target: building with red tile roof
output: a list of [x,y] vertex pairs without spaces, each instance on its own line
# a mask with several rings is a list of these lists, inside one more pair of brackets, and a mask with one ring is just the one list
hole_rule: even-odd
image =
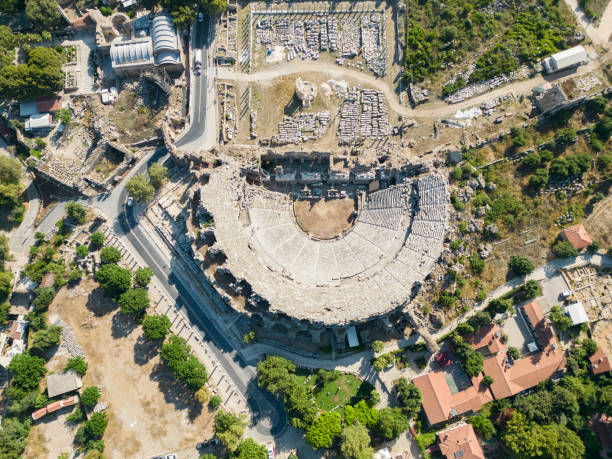
[[609,360],[607,354],[600,347],[593,355],[589,357],[593,374],[597,375],[602,373],[609,372],[612,368]]
[[472,385],[466,389],[453,394],[446,380],[444,370],[437,370],[418,377],[412,380],[413,384],[421,390],[422,396],[422,404],[430,424],[434,425],[447,420],[464,413],[475,412],[481,409],[484,404],[493,400],[490,392],[487,387],[481,384],[483,376],[471,378]]
[[561,237],[571,243],[576,250],[580,250],[589,246],[592,242],[591,238],[585,227],[581,224],[579,224],[566,228],[561,231]]
[[470,424],[463,424],[458,426],[442,431],[437,434],[440,442],[439,446],[441,453],[449,459],[485,459],[485,456],[473,429]]
[[490,388],[496,399],[512,396],[536,385],[540,382],[551,378],[559,371],[565,368],[566,360],[564,354],[558,344],[551,327],[546,321],[537,302],[533,301],[520,308],[536,338],[540,351],[514,361],[508,356],[505,350],[490,358],[485,360],[483,366],[483,372],[494,380]]
[[474,349],[478,350],[486,347],[488,352],[491,354],[496,354],[505,347],[501,340],[501,330],[495,323],[482,327],[475,333],[465,338],[465,342],[469,343]]
[[612,454],[612,417],[608,416],[604,414],[597,414],[591,419],[591,424],[593,429],[597,434],[600,442],[603,448],[602,455],[601,457],[610,457],[610,454]]
[[40,409],[33,412],[31,416],[33,420],[37,420],[64,407],[68,407],[73,406],[77,404],[79,400],[79,396],[77,394],[66,399],[57,401],[50,404]]

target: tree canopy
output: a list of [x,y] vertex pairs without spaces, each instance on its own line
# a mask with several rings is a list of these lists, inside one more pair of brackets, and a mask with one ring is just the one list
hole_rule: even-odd
[[236,416],[231,413],[220,410],[217,414],[215,418],[213,427],[216,435],[222,445],[224,445],[231,453],[237,449],[240,439],[244,433],[245,423],[242,419]]
[[25,0],[25,9],[26,15],[35,27],[42,29],[53,29],[62,23],[62,17],[58,9],[58,5],[56,0]]
[[195,392],[207,382],[208,378],[205,366],[191,353],[191,349],[184,339],[175,335],[171,335],[168,341],[162,347],[161,356],[167,363],[176,378],[184,383]]
[[37,331],[33,334],[31,347],[31,351],[36,354],[39,355],[43,354],[46,350],[52,347],[60,344],[62,333],[62,328],[59,326],[49,326],[48,328]]
[[81,395],[81,400],[85,407],[93,408],[96,405],[100,397],[100,392],[97,386],[91,386],[84,389]]
[[134,283],[139,287],[146,287],[150,282],[154,274],[150,267],[141,267],[136,270],[134,274]]
[[130,178],[126,184],[126,188],[128,192],[131,197],[140,202],[145,202],[149,201],[153,198],[155,190],[151,183],[145,174],[137,174]]
[[163,315],[146,315],[142,323],[143,331],[145,338],[149,340],[163,340],[169,332],[171,325],[171,323],[167,316],[162,314]]
[[[64,75],[61,68],[63,62],[61,56],[54,48],[36,47],[29,52],[27,64],[7,65],[0,69],[0,95],[3,99],[20,101],[25,99],[51,95],[62,90],[64,85]],[[29,0],[31,4],[36,4],[39,0]]]
[[122,314],[132,316],[138,323],[142,322],[146,309],[150,306],[150,302],[147,290],[143,288],[137,288],[133,289],[130,289],[120,295],[118,302]]
[[509,265],[510,269],[517,275],[525,275],[531,273],[535,269],[535,265],[527,258],[522,256],[514,255],[510,257]]
[[161,164],[156,162],[151,165],[148,170],[149,177],[151,185],[156,189],[160,188],[164,185],[167,180],[167,168]]
[[378,432],[384,437],[390,440],[397,438],[405,431],[409,428],[409,424],[408,417],[403,412],[402,408],[396,408],[384,407],[379,412],[380,416],[377,428]]
[[100,252],[100,256],[101,262],[106,264],[111,263],[118,263],[121,259],[121,254],[119,250],[115,247],[111,246],[105,246]]
[[65,207],[67,217],[71,218],[80,224],[84,223],[86,218],[87,212],[86,208],[82,204],[74,202],[68,202]]
[[267,459],[268,457],[267,450],[265,446],[261,445],[256,442],[251,438],[246,438],[240,442],[231,457],[233,459]]
[[131,284],[131,272],[127,269],[122,268],[115,264],[104,264],[95,272],[95,280],[99,282],[104,290],[105,295],[116,300],[124,292],[130,288]]
[[314,421],[306,430],[306,441],[314,448],[330,448],[335,437],[341,433],[341,420],[340,415],[336,412],[325,412],[318,416]]
[[26,352],[27,353],[20,354],[14,357],[9,364],[8,369],[13,375],[11,385],[26,392],[38,389],[39,383],[46,373],[45,363],[44,359],[32,355]]
[[374,451],[370,444],[371,441],[368,430],[365,426],[357,423],[352,425],[347,426],[340,432],[341,446],[341,452],[346,459],[372,459]]
[[408,382],[407,379],[402,377],[397,381],[396,388],[399,402],[402,406],[404,413],[410,418],[415,418],[421,408],[422,394],[420,389],[413,384]]

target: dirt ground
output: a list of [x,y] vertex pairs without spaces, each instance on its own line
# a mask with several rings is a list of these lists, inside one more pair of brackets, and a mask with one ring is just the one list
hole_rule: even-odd
[[604,249],[606,249],[612,245],[612,231],[609,230],[612,228],[612,196],[608,196],[602,201],[597,204],[592,214],[585,220],[585,226],[587,229],[593,240],[599,241]]
[[303,231],[319,239],[331,239],[345,233],[353,226],[354,220],[351,215],[355,209],[354,200],[349,198],[328,200],[322,199],[317,201],[307,200],[298,200],[294,201],[294,213],[298,224]]
[[[212,417],[205,407],[194,401],[189,390],[177,383],[167,366],[160,362],[158,347],[144,341],[140,327],[120,314],[117,308],[104,298],[95,281],[87,279],[74,289],[62,288],[50,308],[49,316],[57,315],[70,325],[85,353],[89,368],[83,380],[83,386],[98,385],[102,387],[101,401],[108,402],[109,425],[104,436],[106,447],[104,454],[109,458],[148,457],[184,448],[212,435]],[[46,438],[47,457],[55,458],[63,451],[69,451],[76,428],[66,430],[62,415],[56,419],[37,425],[32,434],[33,438],[38,438],[37,443],[43,444],[42,437]],[[48,365],[58,372],[68,356],[57,352]],[[62,434],[62,442],[51,440]],[[43,451],[39,445],[38,454]]]

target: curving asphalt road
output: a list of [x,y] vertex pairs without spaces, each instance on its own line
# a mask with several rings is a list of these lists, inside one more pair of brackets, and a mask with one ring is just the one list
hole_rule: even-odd
[[[191,321],[197,325],[203,333],[208,346],[237,388],[245,397],[253,416],[254,429],[262,435],[281,436],[287,428],[286,415],[282,405],[278,399],[257,386],[255,368],[247,364],[228,339],[213,317],[212,300],[204,290],[199,287],[198,280],[192,278],[191,274],[182,268],[181,262],[173,258],[169,263],[165,261],[167,257],[149,236],[139,225],[133,208],[126,208],[127,192],[124,185],[125,179],[113,193],[116,220],[121,231],[132,247],[154,272],[167,294],[174,299],[179,307],[187,310]],[[164,149],[159,149],[147,161],[143,161],[133,172],[136,173],[142,172],[153,162],[158,161],[165,162],[169,156]]]
[[[193,85],[191,89],[192,93],[190,99],[192,106],[190,107],[191,121],[191,125],[188,131],[174,143],[179,148],[186,147],[197,149],[198,141],[205,135],[207,103],[209,67],[208,49],[210,45],[210,21],[208,17],[204,22],[197,22],[194,27],[193,49],[202,49],[202,67],[200,75],[193,77]],[[189,67],[193,68],[193,57]]]

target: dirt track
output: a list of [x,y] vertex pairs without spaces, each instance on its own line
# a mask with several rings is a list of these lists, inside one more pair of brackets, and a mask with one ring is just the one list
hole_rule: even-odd
[[[272,68],[248,74],[219,68],[217,78],[244,81],[259,81],[272,80],[289,74],[298,73],[302,74],[310,72],[327,73],[333,79],[340,79],[347,78],[371,86],[384,92],[391,109],[397,113],[416,118],[441,118],[450,116],[458,110],[480,105],[485,101],[511,93],[526,94],[530,92],[532,88],[545,82],[571,75],[579,75],[591,72],[600,65],[595,59],[587,64],[569,72],[561,72],[553,77],[538,75],[532,79],[519,81],[509,84],[456,104],[450,105],[441,100],[437,100],[414,109],[400,105],[397,94],[385,81],[368,74],[336,65],[310,61],[283,63]],[[588,50],[592,57],[594,50]]]

